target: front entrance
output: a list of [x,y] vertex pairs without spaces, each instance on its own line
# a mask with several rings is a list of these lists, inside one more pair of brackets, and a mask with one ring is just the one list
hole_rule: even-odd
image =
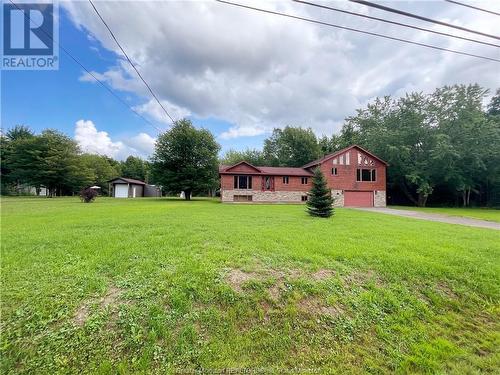
[[263,176],[262,181],[262,191],[274,191],[275,189],[274,176]]
[[371,191],[344,191],[344,207],[373,207],[374,203],[373,192]]

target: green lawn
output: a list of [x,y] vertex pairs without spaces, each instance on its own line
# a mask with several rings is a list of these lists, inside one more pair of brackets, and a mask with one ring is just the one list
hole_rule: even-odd
[[100,198],[93,204],[82,204],[75,198],[35,199],[7,198],[2,200],[1,373],[167,373],[182,370],[252,368],[278,373],[284,368],[307,372],[370,373],[460,373],[500,372],[500,231],[464,227],[346,209],[336,211],[336,216],[328,220],[308,217],[300,205],[225,205],[212,200],[185,201],[161,199],[124,200]]
[[389,208],[409,210],[419,211],[424,212],[431,213],[435,213],[453,216],[464,217],[491,221],[500,222],[500,209],[482,208],[453,208],[431,207],[427,207],[399,206],[389,206]]

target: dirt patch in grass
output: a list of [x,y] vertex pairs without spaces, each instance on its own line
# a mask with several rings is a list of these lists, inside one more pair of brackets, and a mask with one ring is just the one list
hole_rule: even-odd
[[347,286],[358,287],[362,287],[368,283],[372,282],[378,287],[384,286],[384,282],[374,271],[370,270],[364,270],[362,271],[354,271],[349,274],[342,277],[343,281]]
[[325,301],[317,297],[306,297],[298,302],[298,308],[300,311],[308,313],[314,315],[325,315],[333,318],[344,314],[344,310],[342,306],[338,305],[332,306],[327,305]]
[[73,322],[78,326],[83,326],[89,315],[89,306],[85,303],[79,307],[74,317]]
[[303,271],[296,269],[287,269],[283,270],[269,269],[264,269],[256,271],[248,272],[238,269],[231,269],[227,274],[225,278],[226,282],[230,285],[233,290],[239,293],[243,292],[243,285],[250,281],[264,281],[268,279],[274,279],[274,283],[268,287],[268,292],[273,299],[278,299],[284,287],[286,280],[292,279],[296,279],[303,276]]
[[444,282],[439,282],[436,286],[436,291],[437,289],[438,293],[450,299],[454,299],[458,298],[457,294],[451,289],[449,285]]
[[105,295],[98,300],[94,299],[84,302],[78,309],[74,317],[73,322],[79,326],[83,326],[88,319],[90,315],[90,308],[92,305],[97,303],[100,309],[104,309],[110,306],[116,305],[123,290],[112,285],[108,290]]
[[323,281],[331,278],[335,276],[336,272],[328,269],[320,269],[312,274],[311,276],[313,280],[318,281]]
[[227,275],[226,280],[233,290],[237,292],[243,292],[242,285],[251,280],[258,280],[262,277],[256,273],[252,272],[246,272],[239,269],[231,269]]

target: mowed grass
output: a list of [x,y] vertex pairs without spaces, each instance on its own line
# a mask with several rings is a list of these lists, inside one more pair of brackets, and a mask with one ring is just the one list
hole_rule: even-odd
[[184,201],[164,199],[120,199],[99,198],[94,204],[82,204],[75,198],[35,199],[2,198],[1,319],[1,373],[169,373],[188,370],[242,368],[279,373],[286,369],[309,373],[410,373],[475,373],[500,371],[500,232],[339,208],[334,218],[326,220],[308,217],[300,205],[230,205],[211,200]]
[[434,213],[446,215],[470,218],[491,221],[500,222],[500,209],[488,208],[457,208],[435,207],[424,207],[402,206],[390,206],[390,208],[399,209],[410,210],[422,212],[427,213]]

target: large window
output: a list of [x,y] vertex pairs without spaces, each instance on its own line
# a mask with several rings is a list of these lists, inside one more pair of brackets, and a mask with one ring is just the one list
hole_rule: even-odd
[[252,189],[252,177],[250,176],[234,176],[234,189]]
[[372,182],[376,181],[376,170],[374,169],[357,169],[357,181],[363,181]]

